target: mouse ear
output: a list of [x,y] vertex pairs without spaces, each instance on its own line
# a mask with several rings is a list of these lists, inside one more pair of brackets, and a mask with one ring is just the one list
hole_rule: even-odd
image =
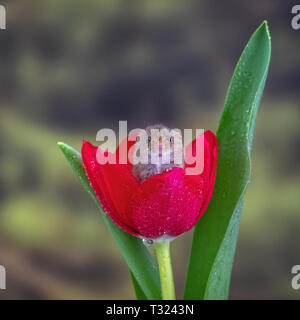
[[157,123],[157,124],[147,126],[145,129],[147,131],[153,129],[167,129],[169,128],[161,123]]

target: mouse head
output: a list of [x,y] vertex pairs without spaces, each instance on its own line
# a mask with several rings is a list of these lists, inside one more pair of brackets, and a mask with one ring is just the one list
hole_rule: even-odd
[[167,127],[161,124],[155,124],[157,125],[152,125],[145,128],[147,134],[147,138],[148,148],[149,153],[159,156],[161,159],[165,154],[170,153],[170,161],[174,162],[174,154],[178,154],[182,155],[183,152],[182,137],[181,131],[178,129],[173,129],[171,130]]

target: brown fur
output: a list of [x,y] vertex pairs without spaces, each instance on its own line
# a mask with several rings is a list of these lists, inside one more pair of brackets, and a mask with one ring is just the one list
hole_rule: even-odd
[[[170,148],[165,150],[166,152],[170,152],[170,164],[162,164],[162,152],[164,151],[163,148],[159,154],[159,164],[151,164],[151,149],[156,150],[152,147],[158,144],[164,144],[164,139],[158,139],[152,136],[151,135],[151,129],[160,129],[158,130],[166,129],[171,130],[162,124],[158,124],[150,126],[146,127],[145,130],[149,137],[151,137],[151,141],[148,142],[148,164],[143,164],[139,163],[132,166],[132,172],[135,177],[141,182],[143,182],[152,176],[158,174],[162,173],[162,172],[171,170],[174,167],[184,167],[184,158],[182,154],[182,158],[183,160],[181,165],[174,163],[174,140],[171,140],[170,144]],[[169,136],[164,136],[165,139],[170,139]],[[177,132],[176,135],[181,136],[181,133]],[[166,146],[167,149],[167,145]]]

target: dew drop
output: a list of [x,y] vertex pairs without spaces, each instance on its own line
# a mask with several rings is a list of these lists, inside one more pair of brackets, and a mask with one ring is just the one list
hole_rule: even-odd
[[142,239],[143,244],[147,247],[151,246],[153,244],[153,240],[145,238]]

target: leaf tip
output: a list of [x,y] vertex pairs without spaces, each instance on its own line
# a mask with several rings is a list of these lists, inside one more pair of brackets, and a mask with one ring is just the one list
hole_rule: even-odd
[[59,141],[58,143],[57,141],[57,145],[60,149],[60,150],[64,152],[66,145],[65,147],[65,143]]
[[269,27],[268,22],[267,20],[264,20],[261,25],[260,28],[260,29],[264,29],[263,30],[266,34],[270,42],[271,39]]

